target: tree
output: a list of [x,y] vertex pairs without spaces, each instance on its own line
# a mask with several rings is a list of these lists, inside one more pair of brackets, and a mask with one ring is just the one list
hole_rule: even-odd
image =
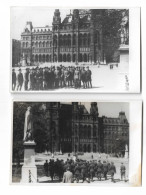
[[105,9],[107,10],[103,10],[102,21],[103,37],[104,53],[105,51],[106,61],[109,62],[118,62],[119,58],[118,56],[119,56],[118,50],[121,42],[120,37],[120,31],[122,18],[122,14],[124,11],[126,15],[129,16],[129,11],[125,9]]

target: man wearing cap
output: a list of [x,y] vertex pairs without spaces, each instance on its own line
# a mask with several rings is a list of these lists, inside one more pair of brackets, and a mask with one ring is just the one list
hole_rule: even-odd
[[16,84],[16,74],[15,69],[12,69],[12,90],[15,90]]
[[28,86],[29,78],[29,68],[26,68],[26,70],[24,74],[24,89],[27,90],[28,90]]
[[83,88],[86,88],[86,72],[85,67],[82,67],[81,74],[81,80],[83,84]]
[[87,87],[88,89],[89,87],[92,88],[92,78],[91,77],[92,73],[90,69],[89,70],[89,66],[87,66],[86,69],[87,69],[86,72],[86,81],[87,85],[86,83]]
[[70,168],[68,165],[67,169],[68,170],[64,173],[62,182],[65,183],[72,183],[73,181],[73,175],[71,171],[70,172]]
[[69,70],[66,66],[64,73],[64,80],[66,88],[68,85],[69,87],[69,75],[70,77],[69,72]]
[[19,69],[19,72],[17,76],[17,83],[18,81],[17,87],[17,91],[20,90],[21,91],[23,83],[23,75],[21,71],[21,69]]
[[125,179],[126,168],[124,164],[122,162],[121,164],[120,168],[121,178],[122,182],[124,178],[125,181],[126,177]]
[[103,169],[103,165],[100,160],[99,160],[97,164],[97,176],[98,180],[102,181],[101,180],[101,176]]
[[109,171],[111,175],[111,181],[114,182],[114,175],[116,172],[116,168],[113,162],[111,162],[111,164],[109,168]]
[[105,180],[107,180],[108,167],[108,163],[105,162],[107,161],[103,161],[103,172]]
[[55,71],[55,88],[58,88],[59,87],[60,75],[60,70],[58,66],[57,69]]
[[80,86],[80,72],[78,67],[76,67],[74,74],[74,83],[75,89],[79,88]]

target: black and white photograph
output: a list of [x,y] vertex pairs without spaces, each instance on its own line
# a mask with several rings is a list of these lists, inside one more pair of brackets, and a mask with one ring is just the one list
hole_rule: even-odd
[[[25,102],[17,101],[13,103],[13,116],[12,149],[12,160],[11,164],[12,176],[12,184],[53,184],[58,183],[62,184],[67,183],[81,184],[108,185],[130,186],[129,174],[130,166],[129,168],[130,146],[129,142],[130,134],[130,102]],[[137,147],[138,145],[138,136],[137,138]],[[135,175],[134,181],[136,181],[136,177]]]
[[105,92],[118,92],[120,93],[139,92],[140,88],[140,56],[139,42],[140,38],[139,29],[140,22],[139,17],[139,8],[123,9],[102,9],[55,9],[47,7],[11,7],[11,92],[52,92],[68,92],[72,93],[89,92]]

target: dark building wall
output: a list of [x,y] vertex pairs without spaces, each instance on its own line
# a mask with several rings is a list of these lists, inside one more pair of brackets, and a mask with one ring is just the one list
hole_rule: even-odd
[[125,144],[129,145],[129,124],[126,117],[124,112],[120,112],[118,117],[116,118],[103,117],[99,117],[98,108],[96,101],[91,103],[90,112],[87,111],[84,105],[80,105],[78,102],[74,102],[71,104],[62,104],[56,102],[54,103],[46,103],[46,112],[45,116],[48,128],[48,131],[51,131],[52,139],[51,137],[52,147],[52,151],[58,152],[62,149],[62,152],[94,152],[115,153],[119,153],[124,154],[125,150]]

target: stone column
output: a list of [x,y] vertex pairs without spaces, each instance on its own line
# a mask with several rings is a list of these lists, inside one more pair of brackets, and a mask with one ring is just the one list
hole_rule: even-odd
[[79,52],[79,44],[78,46],[79,41],[78,38],[79,40],[78,33],[78,29],[77,27],[76,36],[76,64],[78,64],[78,60]]
[[21,174],[21,183],[36,183],[37,181],[37,167],[35,165],[35,145],[36,145],[34,141],[27,141],[29,142],[24,142],[24,163],[22,167]]

